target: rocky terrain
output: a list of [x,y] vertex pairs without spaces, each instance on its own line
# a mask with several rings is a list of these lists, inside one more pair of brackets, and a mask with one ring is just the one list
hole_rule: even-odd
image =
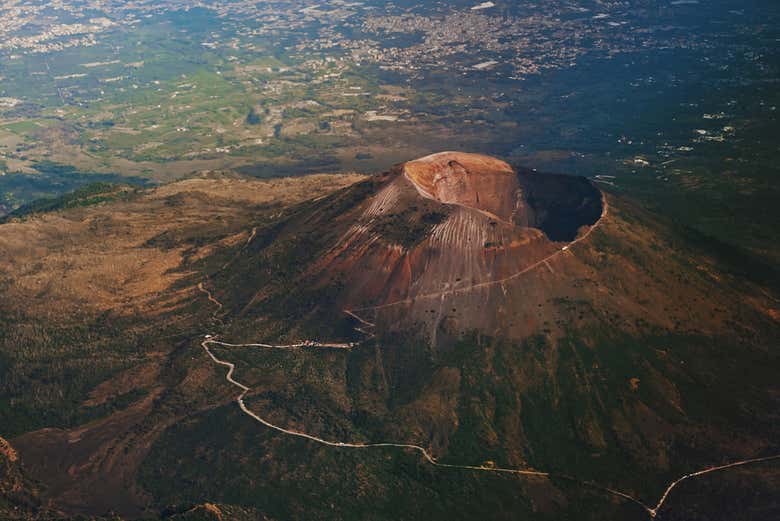
[[[52,512],[133,518],[236,519],[470,519],[487,515],[495,519],[642,519],[654,512],[662,519],[770,519],[780,511],[776,460],[710,473],[676,487],[659,510],[650,513],[672,481],[700,469],[779,454],[776,338],[780,313],[770,289],[739,274],[728,255],[629,200],[597,189],[587,179],[523,170],[486,156],[448,152],[409,162],[372,177],[349,175],[258,181],[225,174],[202,177],[56,211],[20,216],[1,226],[0,378],[3,400],[0,422],[13,449],[15,467],[37,483],[34,496]],[[423,448],[437,466],[418,451],[393,445],[361,450],[348,448],[384,442]],[[493,472],[489,469],[526,469],[534,475]],[[218,340],[204,352],[206,334]]]

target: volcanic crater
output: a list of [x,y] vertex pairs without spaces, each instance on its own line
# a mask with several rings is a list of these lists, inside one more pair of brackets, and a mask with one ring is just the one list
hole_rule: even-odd
[[506,162],[483,155],[458,152],[442,152],[400,165],[385,177],[350,228],[316,266],[329,278],[335,273],[349,273],[346,302],[350,306],[384,306],[500,280],[522,271],[558,251],[598,220],[602,212],[602,194],[584,178],[558,175],[539,175],[530,170],[516,171]]
[[403,176],[411,182],[422,196],[446,204],[453,204],[477,210],[489,217],[521,226],[540,228],[552,241],[570,241],[574,239],[581,227],[594,224],[602,214],[602,199],[599,191],[584,179],[569,176],[549,175],[538,175],[528,168],[517,172],[506,162],[489,156],[459,152],[442,152],[405,163],[403,167]]

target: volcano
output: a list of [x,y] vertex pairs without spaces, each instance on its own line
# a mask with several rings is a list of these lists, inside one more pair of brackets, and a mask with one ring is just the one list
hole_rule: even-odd
[[[771,302],[759,297],[762,290],[732,273],[734,268],[670,223],[619,197],[602,192],[584,177],[543,174],[482,155],[446,152],[414,160],[325,198],[305,204],[267,230],[226,270],[212,274],[212,284],[232,321],[226,336],[243,341],[338,340],[360,345],[341,372],[342,398],[316,411],[325,418],[310,428],[325,436],[346,430],[373,439],[425,440],[433,454],[462,461],[457,454],[476,440],[506,464],[571,472],[574,466],[587,478],[605,477],[610,486],[620,482],[653,497],[666,477],[715,461],[765,453],[776,447],[777,427],[771,425],[773,399],[753,400],[776,386],[754,363],[774,358],[770,337],[777,326]],[[288,407],[287,425],[306,426],[309,412]],[[735,366],[752,372],[751,383],[738,378]],[[632,469],[643,468],[641,479]]]
[[[545,177],[541,183],[532,172],[517,173],[505,162],[481,155],[447,152],[408,162],[390,174],[346,232],[310,269],[318,287],[329,284],[334,279],[349,279],[339,303],[349,310],[388,310],[397,324],[424,322],[433,343],[448,305],[447,319],[456,321],[461,329],[495,328],[496,308],[485,309],[493,291],[537,267],[552,269],[550,264],[571,244],[597,224],[605,208],[600,192],[583,179],[563,176]],[[458,307],[466,313],[455,318]]]
[[[215,273],[215,285],[231,288],[223,300],[240,318],[280,316],[279,311],[298,318],[285,321],[291,334],[304,334],[309,321],[318,332],[325,326],[334,335],[351,329],[343,324],[356,315],[378,326],[380,331],[400,331],[426,338],[431,346],[451,343],[469,332],[480,331],[505,338],[522,339],[541,331],[554,337],[595,321],[630,331],[650,327],[682,332],[720,334],[732,318],[734,295],[715,281],[722,280],[714,267],[707,267],[706,259],[694,259],[680,251],[668,224],[624,201],[602,193],[587,178],[535,173],[487,156],[446,151],[415,160],[323,200],[304,205],[253,245],[261,257],[243,256],[231,270]],[[278,254],[285,258],[283,271],[269,269],[267,261]]]
[[[747,273],[740,255],[581,177],[542,173],[479,154],[444,152],[398,165],[383,174],[259,181],[228,177],[195,179],[144,191],[111,203],[68,210],[0,226],[0,245],[8,251],[5,271],[15,274],[0,314],[2,353],[25,378],[10,379],[9,425],[23,425],[7,436],[15,451],[11,477],[19,467],[41,483],[34,501],[66,514],[102,515],[111,508],[131,518],[180,518],[217,511],[238,519],[476,519],[647,519],[770,519],[779,513],[776,460],[767,459],[780,453],[780,389],[776,375],[780,311],[759,270]],[[54,239],[73,245],[46,253]],[[68,277],[42,269],[67,265]],[[28,348],[43,342],[55,353]]]

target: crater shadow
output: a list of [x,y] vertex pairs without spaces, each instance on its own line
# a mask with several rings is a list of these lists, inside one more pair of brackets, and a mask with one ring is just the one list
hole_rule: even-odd
[[602,193],[589,180],[583,177],[555,174],[545,174],[519,168],[517,172],[519,182],[525,194],[525,199],[531,210],[530,226],[541,229],[550,240],[560,242],[569,242],[576,239],[580,227],[594,225],[601,217],[603,210]]

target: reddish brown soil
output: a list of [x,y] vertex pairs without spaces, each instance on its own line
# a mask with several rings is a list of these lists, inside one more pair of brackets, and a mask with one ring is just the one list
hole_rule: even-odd
[[483,211],[497,219],[527,224],[526,214],[527,210],[517,178],[511,166],[500,160],[484,155],[455,152],[443,152],[405,163],[403,170],[405,177],[412,182],[423,196],[448,204],[455,204]]

